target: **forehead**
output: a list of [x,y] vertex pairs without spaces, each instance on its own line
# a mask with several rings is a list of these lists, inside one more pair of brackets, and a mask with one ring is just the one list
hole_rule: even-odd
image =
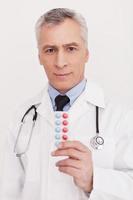
[[69,19],[66,19],[65,21],[59,24],[55,25],[46,25],[41,28],[39,38],[39,43],[42,44],[48,43],[51,44],[58,45],[66,43],[71,43],[73,42],[78,43],[82,43],[83,41],[81,35],[81,29],[79,24],[73,20]]

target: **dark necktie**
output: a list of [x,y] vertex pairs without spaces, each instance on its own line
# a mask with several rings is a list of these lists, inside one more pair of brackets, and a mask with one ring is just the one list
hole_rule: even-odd
[[55,99],[56,111],[63,111],[64,106],[68,103],[70,102],[70,100],[68,96],[66,95],[58,95],[58,97],[57,95]]

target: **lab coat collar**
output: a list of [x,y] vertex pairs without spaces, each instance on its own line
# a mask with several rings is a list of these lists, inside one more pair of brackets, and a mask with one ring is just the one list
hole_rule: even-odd
[[88,81],[87,79],[87,83],[86,85],[85,92],[84,90],[85,95],[84,97],[87,102],[93,104],[95,106],[102,107],[100,108],[105,108],[105,105],[104,94],[103,90],[99,85],[92,81]]

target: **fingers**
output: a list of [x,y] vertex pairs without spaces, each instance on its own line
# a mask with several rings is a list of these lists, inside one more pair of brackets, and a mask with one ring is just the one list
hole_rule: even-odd
[[86,160],[87,157],[90,157],[91,153],[92,152],[88,149],[89,148],[80,142],[78,141],[67,141],[65,142],[61,142],[57,149],[58,150],[56,150],[50,154],[53,156],[69,156],[71,158],[81,160]]
[[80,142],[78,141],[64,141],[66,142],[61,142],[58,147],[58,149],[75,148],[73,149],[75,149],[82,152],[85,152],[89,150],[87,146],[86,146]]
[[58,167],[72,167],[76,169],[81,169],[82,168],[82,164],[81,161],[72,159],[70,158],[68,158],[57,162],[56,165]]
[[69,175],[73,177],[74,178],[79,178],[80,170],[72,167],[65,166],[61,166],[60,168],[59,166],[59,171]]
[[69,149],[71,148],[67,149],[57,149],[56,151],[52,152],[52,156],[69,156],[71,158],[75,159],[82,160],[83,154],[80,152],[74,149]]

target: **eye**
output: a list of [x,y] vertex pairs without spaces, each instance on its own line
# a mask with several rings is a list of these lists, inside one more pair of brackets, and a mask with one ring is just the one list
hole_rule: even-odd
[[51,54],[55,52],[55,49],[51,48],[49,48],[45,50],[45,53]]
[[75,47],[69,47],[66,49],[70,52],[76,51],[78,49]]

